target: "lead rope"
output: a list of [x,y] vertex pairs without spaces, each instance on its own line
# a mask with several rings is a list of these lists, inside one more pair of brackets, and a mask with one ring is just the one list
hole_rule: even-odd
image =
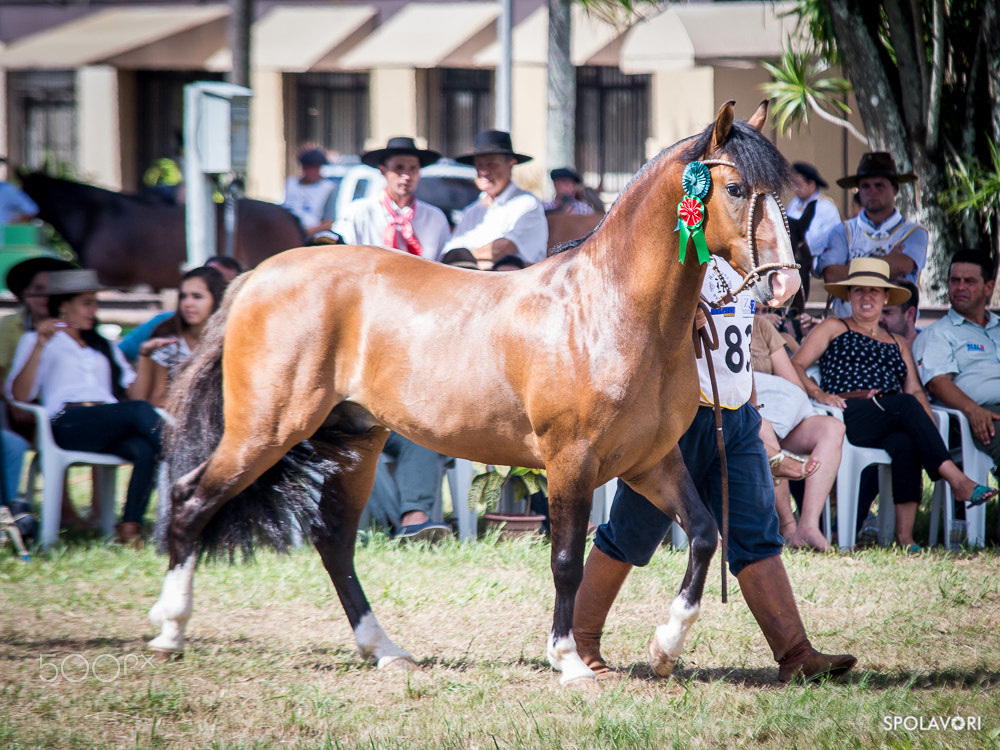
[[700,358],[702,354],[702,341],[704,344],[705,356],[711,382],[715,420],[717,445],[720,457],[722,521],[721,537],[722,541],[721,570],[721,602],[728,603],[726,566],[728,550],[729,504],[728,470],[723,429],[721,408],[713,361],[707,352],[718,350],[718,335],[711,316],[711,311],[705,300],[700,298],[695,318],[694,337],[696,356]]

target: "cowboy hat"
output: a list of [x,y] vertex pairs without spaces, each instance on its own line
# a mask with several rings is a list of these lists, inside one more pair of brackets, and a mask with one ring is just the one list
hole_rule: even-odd
[[12,266],[7,272],[5,281],[7,289],[19,299],[23,298],[24,291],[39,272],[46,271],[50,272],[68,270],[78,268],[75,264],[54,255],[39,255],[21,261]]
[[554,181],[558,179],[568,179],[577,184],[582,184],[583,180],[577,172],[570,168],[566,167],[562,167],[551,170],[550,175],[550,179]]
[[110,289],[98,281],[97,271],[90,269],[72,268],[74,269],[51,271],[49,281],[49,296],[66,295],[73,295]]
[[901,304],[910,298],[911,294],[907,289],[891,283],[889,278],[890,268],[888,262],[880,258],[870,257],[854,258],[850,263],[847,278],[842,281],[825,283],[825,288],[830,295],[844,301],[848,301],[850,286],[878,287],[889,289],[889,295],[886,305],[891,306]]
[[793,162],[792,169],[804,178],[813,182],[820,188],[828,188],[828,184],[822,177],[814,165],[804,162]]
[[458,267],[478,270],[479,266],[472,252],[466,248],[453,248],[445,253],[440,260],[441,263]]
[[480,155],[503,154],[512,157],[518,165],[530,161],[533,157],[519,153],[513,152],[511,137],[508,132],[497,130],[485,130],[478,133],[474,136],[473,148],[471,152],[457,157],[456,161],[465,164],[474,165],[475,157]]
[[844,188],[853,188],[857,187],[861,179],[867,177],[886,177],[898,183],[909,183],[918,180],[913,173],[898,173],[895,161],[888,152],[868,152],[863,155],[859,163],[856,174],[843,177],[837,180],[837,185]]
[[397,155],[411,155],[417,157],[421,168],[425,167],[441,159],[441,154],[433,150],[419,149],[416,145],[414,139],[410,137],[393,137],[388,140],[386,147],[367,152],[361,155],[361,161],[368,166],[375,167],[382,165],[391,157]]

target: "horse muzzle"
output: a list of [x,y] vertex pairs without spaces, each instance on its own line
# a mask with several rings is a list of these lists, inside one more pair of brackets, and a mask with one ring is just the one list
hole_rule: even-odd
[[783,267],[769,270],[762,275],[757,275],[749,284],[752,293],[758,303],[774,307],[784,307],[789,304],[801,285],[800,275],[796,269]]

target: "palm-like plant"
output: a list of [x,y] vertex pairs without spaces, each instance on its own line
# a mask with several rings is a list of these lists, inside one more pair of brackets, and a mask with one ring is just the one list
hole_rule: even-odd
[[949,181],[951,185],[941,196],[941,203],[949,214],[957,217],[964,221],[979,221],[984,231],[992,231],[991,221],[1000,215],[1000,146],[990,138],[988,143],[990,159],[988,164],[984,164],[974,157],[963,159],[957,152],[952,151],[948,166]]
[[851,90],[850,84],[843,78],[827,75],[828,67],[824,60],[795,52],[789,43],[785,46],[778,66],[762,60],[761,64],[774,79],[760,87],[771,100],[771,110],[775,127],[783,136],[793,129],[797,132],[803,123],[808,124],[811,112],[830,123],[846,129],[859,141],[867,147],[867,138],[846,119],[851,110],[842,97]]

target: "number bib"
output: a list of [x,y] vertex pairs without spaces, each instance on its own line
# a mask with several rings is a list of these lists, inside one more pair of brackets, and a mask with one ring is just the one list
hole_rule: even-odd
[[[734,300],[719,308],[712,308],[712,317],[719,339],[719,348],[711,353],[718,387],[720,404],[725,408],[736,409],[745,404],[751,397],[753,379],[751,366],[750,345],[756,303],[751,292],[744,290]],[[731,289],[737,288],[742,280],[738,273],[724,260],[714,256],[703,281],[702,294],[712,304],[716,304]],[[702,400],[707,403],[714,403],[707,361],[703,357],[697,360]]]

